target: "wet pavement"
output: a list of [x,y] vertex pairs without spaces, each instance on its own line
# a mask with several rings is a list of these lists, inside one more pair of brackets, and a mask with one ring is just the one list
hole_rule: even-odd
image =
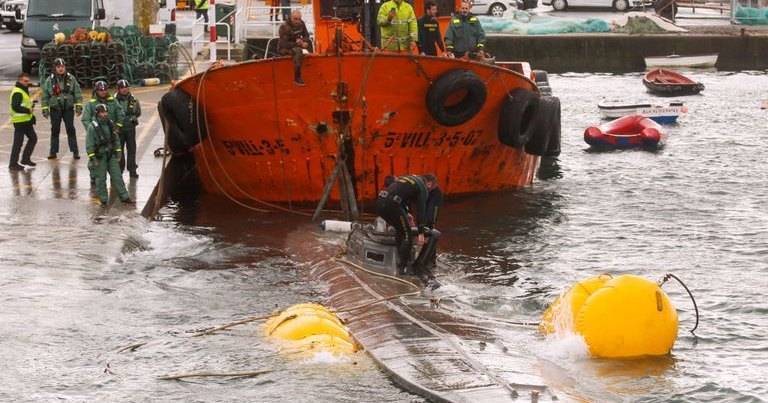
[[[80,152],[82,159],[76,161],[68,150],[66,133],[63,127],[59,136],[60,146],[58,159],[47,160],[51,139],[51,122],[41,116],[39,103],[33,108],[37,119],[35,129],[39,140],[31,158],[38,166],[27,168],[23,171],[8,171],[9,161],[13,139],[13,126],[9,119],[8,112],[9,90],[2,90],[0,94],[0,118],[3,123],[0,127],[0,168],[4,172],[0,177],[0,211],[7,213],[20,201],[16,196],[21,196],[39,201],[49,199],[71,199],[71,209],[82,209],[88,207],[98,207],[92,199],[90,180],[85,153],[85,131],[78,117],[74,118]],[[133,199],[137,201],[136,208],[143,206],[152,191],[161,171],[162,158],[154,158],[152,151],[163,144],[163,137],[160,120],[157,111],[157,102],[169,86],[137,88],[133,91],[141,103],[143,114],[137,130],[137,155],[139,179],[129,178],[126,171],[124,179]],[[32,99],[39,99],[40,88],[31,88]],[[111,204],[121,204],[111,195]],[[84,94],[89,94],[91,90],[83,90]]]

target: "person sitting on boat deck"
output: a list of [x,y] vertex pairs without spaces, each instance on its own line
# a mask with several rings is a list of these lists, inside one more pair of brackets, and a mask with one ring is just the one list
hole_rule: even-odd
[[425,6],[425,15],[418,20],[418,45],[420,53],[424,55],[437,56],[437,47],[443,53],[445,50],[439,25],[437,18],[438,8],[434,1],[428,0]]
[[446,56],[460,58],[467,55],[471,58],[483,59],[485,55],[484,51],[485,41],[485,33],[479,19],[474,15],[470,13],[471,3],[464,1],[461,5],[458,15],[454,14],[452,17],[445,35],[445,43],[447,50]]
[[380,30],[381,47],[383,50],[399,52],[411,52],[412,46],[418,42],[418,33],[417,20],[412,6],[408,3],[401,0],[389,0],[381,5],[378,12],[377,20]]
[[[398,266],[402,274],[409,265],[413,243],[413,238],[410,230],[411,226],[409,222],[408,211],[412,205],[416,209],[417,245],[425,245],[425,235],[429,230],[428,223],[435,220],[429,220],[427,212],[428,201],[430,192],[438,187],[436,177],[432,174],[426,174],[421,176],[411,175],[398,177],[392,183],[379,193],[376,205],[376,213],[394,228],[399,257]],[[437,215],[437,209],[433,209],[433,214]],[[410,266],[414,269],[422,271],[419,268]]]
[[301,68],[303,61],[304,53],[309,47],[310,40],[309,33],[304,22],[303,22],[301,13],[298,9],[292,11],[290,18],[281,25],[279,29],[279,35],[278,50],[280,55],[287,56],[292,56],[294,68],[294,84],[301,86],[305,84],[301,77]]
[[109,173],[112,189],[117,191],[122,203],[133,203],[130,198],[121,174],[119,163],[122,151],[121,146],[122,142],[114,127],[115,123],[109,119],[108,105],[98,104],[93,108],[95,113],[91,122],[87,127],[86,142],[86,149],[88,157],[88,167],[95,182],[97,195],[102,206],[106,206],[108,202],[108,196],[106,180]]

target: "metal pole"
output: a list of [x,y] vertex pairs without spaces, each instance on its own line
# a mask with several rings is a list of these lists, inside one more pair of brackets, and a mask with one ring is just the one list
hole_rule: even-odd
[[210,48],[210,61],[214,63],[217,59],[217,47],[216,43],[217,39],[216,30],[216,25],[217,19],[216,13],[215,0],[209,0],[209,19],[210,17],[209,26]]

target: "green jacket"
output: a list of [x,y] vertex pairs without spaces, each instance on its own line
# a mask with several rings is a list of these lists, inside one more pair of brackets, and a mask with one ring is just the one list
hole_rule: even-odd
[[123,127],[131,129],[136,127],[138,124],[138,119],[141,115],[141,111],[140,102],[131,94],[124,96],[117,94],[114,96],[124,112]]
[[483,50],[485,43],[485,33],[482,27],[479,19],[475,16],[471,14],[467,16],[457,15],[453,15],[446,32],[445,43],[447,50],[456,53],[472,52],[478,50]]
[[125,117],[124,111],[116,99],[111,96],[109,96],[105,99],[92,98],[85,106],[81,119],[82,123],[86,128],[95,120],[96,116],[95,107],[101,103],[106,104],[109,118],[118,128],[122,128]]
[[82,95],[80,86],[76,79],[71,73],[67,72],[64,76],[59,76],[54,73],[44,80],[42,87],[42,110],[54,109],[67,110],[74,108],[77,105],[82,106]]
[[[404,1],[398,5],[394,0],[390,0],[382,4],[379,10],[377,20],[381,33],[381,48],[385,50],[396,51],[409,50],[412,44],[418,42],[418,35],[417,20],[415,14],[411,5]],[[390,21],[388,17],[389,13],[393,8],[396,12],[395,17]]]
[[121,152],[121,144],[119,136],[115,133],[112,122],[108,120],[103,122],[93,120],[87,125],[86,144],[86,151],[89,159],[91,158],[104,159],[112,156],[117,153]]

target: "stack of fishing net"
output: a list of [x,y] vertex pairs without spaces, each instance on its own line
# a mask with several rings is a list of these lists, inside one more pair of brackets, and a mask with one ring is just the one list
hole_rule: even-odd
[[113,85],[120,79],[124,78],[125,62],[125,51],[122,45],[113,41],[108,30],[101,28],[90,30],[86,28],[78,28],[73,31],[65,33],[43,47],[39,67],[39,73],[41,77],[51,75],[53,67],[53,63],[56,58],[63,58],[69,70],[76,78],[81,86],[90,87],[94,81],[103,80]]
[[53,63],[56,58],[62,58],[68,66],[68,70],[76,77],[81,86],[89,87],[96,81],[103,80],[114,86],[119,79],[126,79],[135,84],[143,78],[159,78],[163,83],[177,78],[177,66],[178,54],[176,46],[171,46],[177,39],[171,35],[156,37],[142,35],[135,26],[131,25],[126,27],[100,28],[93,30],[78,28],[71,32],[66,32],[43,47],[39,67],[40,78],[52,74]]
[[177,47],[171,45],[177,42],[175,36],[169,34],[162,36],[150,36],[142,35],[135,26],[131,25],[124,28],[116,27],[111,30],[113,38],[118,38],[125,45],[126,71],[127,77],[130,81],[137,82],[146,78],[158,78],[163,82],[168,82],[177,77],[178,59]]

